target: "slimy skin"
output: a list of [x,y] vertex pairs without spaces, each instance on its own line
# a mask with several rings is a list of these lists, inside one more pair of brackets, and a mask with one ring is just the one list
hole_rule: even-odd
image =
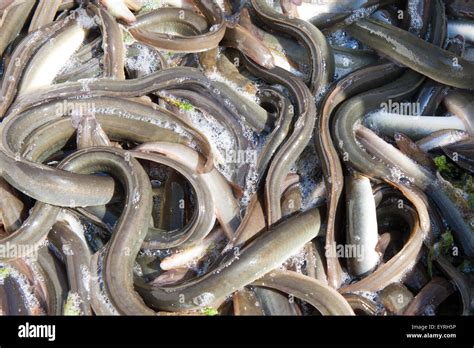
[[314,95],[318,95],[323,92],[323,88],[332,81],[334,74],[334,59],[331,48],[323,34],[314,26],[304,21],[297,18],[289,18],[273,10],[265,0],[252,0],[252,5],[258,17],[267,25],[273,29],[284,32],[300,41],[303,46],[307,49],[311,62],[311,74],[308,83],[309,88]]
[[[353,24],[347,29],[350,35],[373,48],[398,63],[408,67],[438,82],[454,87],[466,89],[474,89],[474,63],[466,60],[458,56],[435,45],[421,39],[408,32],[391,25],[370,19],[364,19]],[[435,60],[429,57],[437,57]]]
[[317,236],[319,232],[320,222],[319,210],[315,208],[291,218],[273,226],[268,232],[258,236],[255,240],[241,251],[238,256],[234,256],[216,269],[200,278],[180,286],[158,288],[144,283],[137,279],[136,284],[137,290],[142,296],[147,304],[157,310],[181,311],[201,308],[211,306],[216,308],[223,302],[226,297],[242,287],[251,283],[277,267],[289,257],[296,253],[309,241]]

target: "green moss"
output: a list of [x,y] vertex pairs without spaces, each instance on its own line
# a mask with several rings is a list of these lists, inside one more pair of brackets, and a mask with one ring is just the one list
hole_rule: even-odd
[[9,267],[1,267],[0,270],[0,279],[2,279],[6,278],[10,276],[11,270]]
[[162,52],[163,55],[169,60],[173,59],[175,57],[175,53],[171,51],[165,51],[167,52]]
[[470,209],[474,209],[474,176],[460,168],[456,164],[451,162],[446,156],[442,155],[434,158],[437,169],[442,176],[447,180],[456,188],[462,191],[465,198],[466,203],[468,204]]
[[194,106],[186,101],[179,100],[166,97],[162,97],[165,101],[178,107],[180,110],[188,112],[188,111],[192,111],[194,110]]
[[63,311],[64,315],[69,316],[77,316],[81,315],[81,311],[77,304],[77,302],[76,295],[69,293],[68,296],[66,303],[65,303]]
[[130,45],[134,43],[135,41],[135,40],[131,34],[128,31],[124,30],[122,31],[123,35],[123,41],[126,45]]
[[449,162],[445,155],[440,155],[442,156],[438,156],[433,159],[438,171],[443,175],[446,179],[451,180],[458,175],[459,175],[459,169],[453,164]]
[[464,177],[464,181],[465,181],[464,185],[467,190],[472,191],[474,192],[474,177],[471,175],[467,173],[466,173]]
[[218,310],[212,307],[206,307],[202,309],[201,308],[201,313],[207,316],[213,316],[218,315]]
[[446,232],[441,235],[440,244],[440,248],[442,253],[446,255],[447,255],[450,253],[453,242],[453,237],[451,231],[448,229]]
[[187,102],[177,101],[177,104],[180,109],[187,112],[190,111],[192,111],[194,109],[193,105]]
[[474,209],[474,177],[466,172],[463,177],[461,190],[462,189],[467,195],[467,201],[471,209]]
[[443,255],[450,259],[451,259],[451,251],[453,244],[453,237],[451,232],[448,228],[445,233],[442,234],[438,242],[437,242],[430,248],[427,259],[427,270],[430,277],[432,277],[432,272],[433,268],[432,267],[433,259],[438,255]]
[[467,260],[464,260],[458,267],[459,271],[460,271],[466,274],[474,274],[474,265],[471,261]]
[[468,196],[468,203],[471,209],[474,209],[474,194],[469,193]]

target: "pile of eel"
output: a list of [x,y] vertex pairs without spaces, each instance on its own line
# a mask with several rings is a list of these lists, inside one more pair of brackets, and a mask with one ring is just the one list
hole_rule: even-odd
[[0,0],[0,314],[10,315],[469,315],[474,308],[474,1],[457,0]]

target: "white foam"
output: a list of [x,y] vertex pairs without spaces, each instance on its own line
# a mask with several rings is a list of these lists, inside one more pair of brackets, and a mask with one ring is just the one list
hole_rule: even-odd
[[356,49],[360,48],[359,45],[358,41],[348,36],[346,32],[342,30],[339,30],[334,32],[327,37],[329,43],[333,46],[346,47],[344,48]]
[[81,311],[80,306],[83,302],[83,301],[79,294],[74,292],[69,292],[66,302],[64,306],[64,315],[80,315],[85,314]]
[[295,168],[300,177],[300,186],[302,197],[302,209],[305,210],[311,207],[313,203],[311,195],[321,179],[320,168],[320,164],[316,152],[312,143],[310,140],[310,143],[303,152],[300,156],[295,163]]
[[7,264],[0,264],[0,269],[4,269],[6,271],[0,272],[0,284],[4,284],[4,279],[10,276],[19,287],[22,298],[24,301],[25,306],[29,311],[35,308],[40,308],[40,303],[38,299],[34,293],[34,287],[29,281],[27,277],[16,269]]
[[206,75],[210,80],[219,82],[224,83],[239,94],[240,95],[253,102],[259,104],[259,98],[255,95],[248,92],[244,90],[236,84],[224,77],[220,72],[216,70],[216,71],[206,74]]
[[141,44],[136,44],[135,46],[140,52],[136,55],[131,57],[127,57],[125,61],[125,65],[128,69],[142,72],[144,74],[149,74],[159,70],[160,65],[161,65],[156,53],[153,49]]
[[374,5],[366,8],[362,7],[353,11],[351,15],[345,18],[344,22],[347,26],[358,20],[367,17],[378,8],[378,5]]
[[280,266],[280,269],[293,269],[297,272],[299,273],[303,273],[302,270],[306,263],[306,260],[308,256],[305,248],[301,248],[299,252],[288,259]]
[[82,28],[86,29],[90,29],[96,26],[99,21],[98,17],[96,16],[92,17],[88,14],[86,10],[82,8],[78,8],[75,12],[75,18],[76,20]]

